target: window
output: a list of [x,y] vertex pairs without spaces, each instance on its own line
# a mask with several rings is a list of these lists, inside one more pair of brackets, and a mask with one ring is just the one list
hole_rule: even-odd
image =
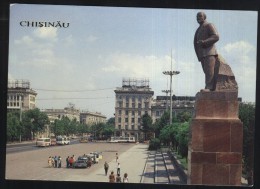
[[121,109],[122,105],[122,102],[119,102],[119,106]]
[[145,102],[145,108],[149,108],[149,102]]
[[132,117],[134,117],[135,113],[136,112],[132,111]]
[[134,117],[133,119],[132,117],[131,122],[134,123],[135,121]]
[[120,110],[118,110],[118,114],[121,115],[122,113],[122,111]]
[[134,125],[130,126],[132,127],[132,130],[134,130]]
[[126,108],[129,108],[129,103],[126,103]]
[[125,118],[125,122],[128,123],[128,118]]
[[156,111],[156,116],[160,116],[160,111]]
[[118,118],[118,123],[121,123],[121,117]]
[[135,108],[135,103],[132,103],[132,108]]
[[128,115],[128,110],[126,110],[125,113],[125,115]]
[[138,106],[138,108],[141,108],[141,103],[139,103]]

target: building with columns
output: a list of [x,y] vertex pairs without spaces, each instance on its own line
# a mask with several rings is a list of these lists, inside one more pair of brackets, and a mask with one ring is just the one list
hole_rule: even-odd
[[23,111],[36,108],[36,98],[37,94],[36,91],[32,90],[30,87],[30,82],[27,80],[8,80],[8,84],[7,103],[7,109],[8,111],[15,110],[19,110]]
[[81,110],[80,117],[80,123],[85,124],[83,125],[87,125],[89,126],[101,123],[106,123],[106,119],[107,119],[105,115],[103,115],[99,112],[82,111]]
[[141,117],[146,113],[151,116],[152,96],[153,98],[154,93],[149,86],[149,80],[147,79],[123,78],[122,83],[122,87],[119,87],[114,90],[115,94],[115,127],[116,131],[115,136],[134,136],[137,141],[143,139],[143,133],[140,131],[141,127]]

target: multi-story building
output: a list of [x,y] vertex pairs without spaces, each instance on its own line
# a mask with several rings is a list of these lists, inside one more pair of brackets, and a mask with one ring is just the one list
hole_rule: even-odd
[[85,111],[81,111],[80,116],[80,123],[81,123],[85,125],[89,125],[87,126],[94,125],[100,123],[105,123],[106,121],[106,116],[101,114],[100,112],[95,112]]
[[13,110],[20,110],[24,111],[25,110],[34,109],[36,106],[36,95],[37,95],[36,91],[32,90],[30,87],[30,82],[26,80],[8,80],[7,107],[7,109],[8,111]]
[[142,139],[143,135],[141,131],[141,117],[146,113],[151,116],[151,109],[152,99],[154,92],[150,90],[149,83],[149,79],[142,79],[124,78],[122,81],[122,87],[116,88],[115,93],[115,127],[116,131],[115,136],[135,136],[137,140]]
[[[185,111],[189,112],[192,116],[194,113],[195,97],[189,96],[174,96],[176,95],[172,96],[172,115],[175,116],[179,113]],[[165,111],[170,110],[170,97],[168,96],[157,96],[156,99],[153,100],[152,109],[152,117],[153,123],[163,115]]]
[[40,110],[45,113],[46,113],[50,121],[50,123],[52,123],[57,119],[61,119],[63,117],[67,117],[71,120],[77,119],[76,120],[76,121],[80,122],[80,111],[79,109],[75,109],[74,106],[68,106],[70,107],[66,107],[63,109],[46,109]]

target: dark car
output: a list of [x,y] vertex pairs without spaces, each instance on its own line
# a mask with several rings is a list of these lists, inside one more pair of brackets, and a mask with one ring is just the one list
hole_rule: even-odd
[[88,166],[87,167],[87,162],[86,161],[82,159],[78,159],[77,162],[76,160],[73,166],[75,168],[87,168]]

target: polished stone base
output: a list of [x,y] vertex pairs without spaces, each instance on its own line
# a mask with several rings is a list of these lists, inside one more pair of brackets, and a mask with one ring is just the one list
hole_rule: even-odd
[[206,93],[198,93],[196,99],[195,116],[191,124],[191,137],[189,146],[188,163],[188,184],[223,185],[241,185],[242,163],[242,152],[243,130],[243,124],[238,118],[238,109],[237,92],[208,92]]

